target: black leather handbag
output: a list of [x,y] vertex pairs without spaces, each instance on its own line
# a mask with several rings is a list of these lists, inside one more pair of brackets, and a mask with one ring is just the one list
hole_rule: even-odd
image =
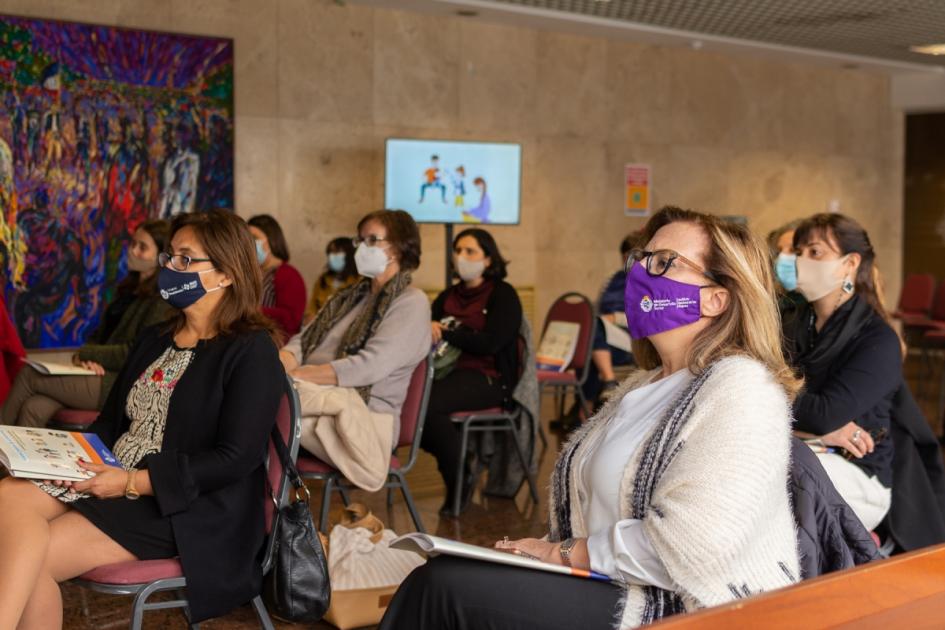
[[310,495],[301,478],[277,429],[273,429],[273,438],[278,454],[294,488],[294,499],[280,509],[273,533],[275,547],[272,567],[265,577],[263,597],[268,609],[275,616],[291,622],[318,622],[329,608],[331,590],[326,555],[313,522],[308,502]]

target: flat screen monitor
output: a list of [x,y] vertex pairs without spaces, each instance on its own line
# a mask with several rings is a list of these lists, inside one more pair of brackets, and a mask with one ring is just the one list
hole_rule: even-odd
[[419,223],[471,223],[509,225],[518,224],[520,220],[521,161],[521,144],[407,139],[388,139],[386,145],[385,208],[407,210]]

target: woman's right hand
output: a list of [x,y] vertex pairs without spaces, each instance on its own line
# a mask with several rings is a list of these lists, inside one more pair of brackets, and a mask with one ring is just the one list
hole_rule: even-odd
[[870,453],[872,453],[875,447],[874,441],[869,432],[851,421],[839,429],[820,437],[825,445],[843,448],[857,458],[861,458]]
[[92,371],[95,375],[100,376],[104,376],[105,372],[104,367],[100,364],[96,362],[92,361],[83,361],[79,360],[79,366],[85,369]]
[[442,334],[444,329],[443,325],[435,321],[431,323],[431,328],[432,340],[434,344],[439,343],[442,339]]

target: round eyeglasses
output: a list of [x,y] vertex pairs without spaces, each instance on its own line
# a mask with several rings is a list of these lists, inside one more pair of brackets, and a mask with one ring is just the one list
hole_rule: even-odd
[[169,263],[174,270],[181,271],[186,271],[191,263],[202,262],[213,262],[208,258],[198,258],[180,254],[170,254],[165,252],[161,252],[158,257],[158,261],[161,267],[166,267]]
[[651,276],[656,277],[664,276],[675,264],[679,260],[702,275],[716,283],[718,282],[717,278],[710,272],[706,270],[700,265],[671,249],[663,249],[652,251],[635,248],[630,251],[626,269],[628,271],[634,262],[643,262],[647,273]]

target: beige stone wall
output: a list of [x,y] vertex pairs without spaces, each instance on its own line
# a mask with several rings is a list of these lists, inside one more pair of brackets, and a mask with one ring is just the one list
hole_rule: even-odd
[[[640,226],[643,220],[623,217],[622,165],[626,162],[650,162],[654,168],[654,202],[746,217],[761,234],[790,219],[825,209],[832,198],[870,230],[893,295],[898,291],[902,245],[902,115],[891,108],[888,77],[863,72],[589,38],[357,6],[341,6],[330,0],[1,0],[0,9],[7,13],[234,37],[236,58],[237,210],[244,215],[267,211],[279,218],[287,232],[295,263],[310,282],[324,263],[322,250],[332,236],[351,233],[358,216],[383,204],[383,140],[389,136],[511,141],[523,144],[522,225],[493,230],[511,264],[511,282],[536,287],[539,314],[561,292],[574,289],[593,295],[618,262],[616,248],[622,235]],[[442,283],[443,227],[423,227],[426,252],[417,281],[426,287]]]

